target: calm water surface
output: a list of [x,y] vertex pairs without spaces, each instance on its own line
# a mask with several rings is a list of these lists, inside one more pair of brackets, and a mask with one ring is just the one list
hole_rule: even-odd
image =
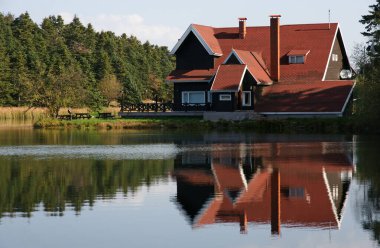
[[380,160],[379,137],[328,135],[261,135],[250,133],[207,133],[144,131],[56,131],[1,128],[0,133],[0,248],[86,247],[378,247],[380,238]]

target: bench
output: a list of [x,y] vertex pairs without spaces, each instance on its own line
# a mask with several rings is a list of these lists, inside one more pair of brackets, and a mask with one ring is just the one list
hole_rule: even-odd
[[75,113],[75,118],[78,119],[89,119],[93,117],[88,113]]
[[76,119],[75,115],[69,114],[65,115],[59,115],[58,114],[57,119],[62,120],[69,120]]
[[99,111],[98,116],[97,118],[104,119],[113,119],[115,116],[111,114],[113,113],[109,112],[100,112]]

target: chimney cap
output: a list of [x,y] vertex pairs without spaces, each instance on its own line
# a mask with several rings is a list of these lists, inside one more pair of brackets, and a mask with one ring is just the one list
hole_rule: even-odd
[[278,14],[274,14],[269,16],[272,18],[279,18],[282,16]]
[[248,19],[245,17],[239,17],[239,19],[238,17],[239,21],[246,21]]

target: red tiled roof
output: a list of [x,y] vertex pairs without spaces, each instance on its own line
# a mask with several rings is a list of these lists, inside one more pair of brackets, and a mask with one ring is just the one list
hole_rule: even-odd
[[222,54],[223,52],[220,47],[219,43],[216,37],[215,38],[214,28],[209,26],[198,25],[196,24],[192,24],[193,28],[201,35],[204,40],[208,45],[214,53],[218,54]]
[[[300,50],[310,50],[307,61],[303,64],[280,64],[281,76],[281,81],[286,81],[309,80],[318,81],[322,80],[325,70],[330,52],[338,25],[333,23],[330,30],[327,24],[307,24],[305,25],[285,25],[281,26],[280,35],[280,58],[284,57],[291,50],[296,48]],[[228,36],[234,33],[238,33],[238,28],[218,28],[214,31],[216,36],[220,37],[219,42],[224,54],[228,53],[232,47],[236,49],[258,52],[262,52],[263,59],[266,63],[268,68],[270,68],[270,27],[247,27],[247,34],[245,39],[229,39]]]
[[341,112],[344,105],[354,85],[354,81],[319,81],[321,82],[303,83],[279,83],[264,88],[261,96],[255,106],[255,111],[258,112]]
[[[281,63],[280,67],[281,73],[281,82],[306,81],[322,81],[326,67],[329,55],[338,27],[338,23],[332,23],[330,30],[327,24],[309,24],[287,25],[282,25],[280,31],[280,58],[284,58],[290,51],[295,50],[310,51],[307,61],[303,64],[295,64]],[[224,54],[215,60],[215,68],[222,64],[233,49],[253,52],[258,54],[262,54],[262,58],[267,68],[270,68],[270,26],[260,27],[247,27],[247,33],[244,39],[239,38],[239,27],[221,28],[215,28],[208,26],[193,24],[192,26],[196,29],[207,45],[212,49],[214,53]]]
[[300,55],[305,56],[311,51],[309,50],[292,50],[288,52],[287,55],[290,56],[295,56]]
[[268,72],[269,72],[264,63],[261,63],[262,59],[259,54],[250,52],[251,51],[246,51],[238,50],[234,49],[234,50],[242,61],[243,61],[243,63],[247,65],[249,71],[255,78],[258,82],[265,83],[265,84],[272,83],[272,81],[269,76]]
[[216,69],[213,69],[209,70],[175,70],[170,73],[166,79],[166,80],[171,81],[178,81],[176,82],[185,81],[183,82],[192,81],[210,81],[215,73]]
[[231,65],[220,65],[215,76],[214,82],[213,83],[211,87],[211,91],[238,91],[241,83],[243,79],[247,66],[238,64],[235,64]]

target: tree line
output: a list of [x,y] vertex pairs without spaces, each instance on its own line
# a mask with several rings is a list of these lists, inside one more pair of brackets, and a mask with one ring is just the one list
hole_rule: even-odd
[[359,22],[364,25],[365,31],[361,34],[368,38],[368,43],[362,46],[357,46],[354,52],[353,56],[358,72],[356,94],[355,112],[357,123],[360,126],[362,130],[367,130],[378,131],[378,124],[380,124],[380,0],[376,0],[375,4],[369,6],[369,12],[367,15],[363,15]]
[[[380,0],[376,0],[374,4],[369,6],[369,14],[363,15],[360,21],[365,26],[365,30],[362,34],[368,38],[368,42],[363,46],[356,47],[353,57],[359,72],[357,79],[355,113],[358,123],[362,129],[372,131],[378,134],[380,121]],[[364,198],[363,202],[359,205],[360,218],[363,229],[368,230],[371,234],[372,238],[380,245],[380,219],[378,214],[380,210],[380,171],[378,166],[378,162],[380,158],[378,146],[378,136],[360,136],[358,141],[357,158],[357,177],[359,181],[363,185]],[[367,142],[367,146],[362,145],[362,139]]]
[[118,192],[122,192],[125,197],[135,194],[143,185],[149,187],[155,184],[160,180],[167,180],[167,175],[173,168],[173,161],[167,160],[98,160],[76,159],[63,161],[59,158],[36,160],[28,158],[17,160],[0,158],[1,165],[0,170],[0,221],[3,216],[17,216],[21,214],[26,217],[30,217],[40,203],[45,211],[55,215],[63,215],[67,208],[71,209],[79,214],[83,206],[94,206],[97,199],[110,199],[115,198]]
[[61,107],[88,107],[92,109],[97,109],[123,97],[126,102],[139,102],[145,99],[158,99],[165,101],[172,99],[170,86],[165,83],[165,78],[174,67],[175,63],[175,58],[169,55],[167,47],[153,45],[148,42],[143,43],[135,37],[124,34],[118,36],[109,31],[96,32],[91,24],[83,25],[78,17],[74,17],[70,23],[66,24],[61,16],[50,16],[44,19],[40,25],[34,22],[27,12],[17,17],[10,14],[0,13],[0,106],[17,106],[46,107],[52,115],[56,115]]

